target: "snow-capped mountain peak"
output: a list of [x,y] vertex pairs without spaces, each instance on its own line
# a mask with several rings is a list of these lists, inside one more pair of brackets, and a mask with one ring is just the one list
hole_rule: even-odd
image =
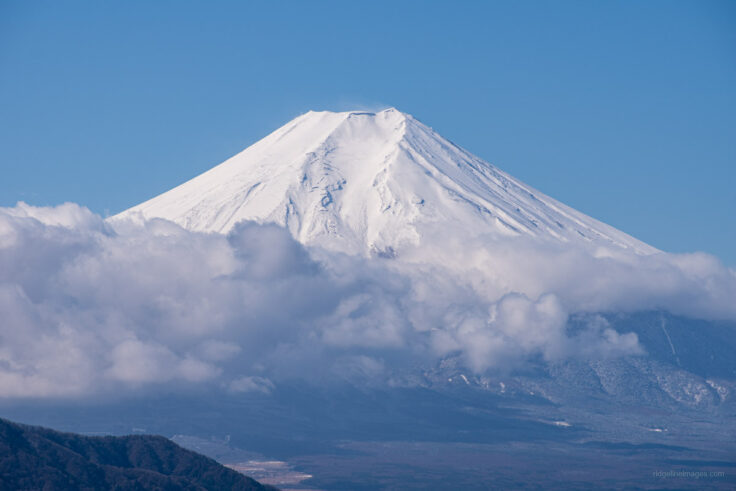
[[216,167],[173,189],[113,217],[162,217],[194,230],[226,233],[238,222],[246,219],[284,225],[299,242],[355,254],[391,254],[407,244],[420,244],[425,232],[451,226],[473,233],[499,237],[525,235],[555,242],[570,242],[619,247],[638,253],[653,253],[655,249],[613,228],[574,210],[539,192],[445,139],[412,116],[391,108],[378,112],[351,111],[347,112],[311,111],[300,116]]

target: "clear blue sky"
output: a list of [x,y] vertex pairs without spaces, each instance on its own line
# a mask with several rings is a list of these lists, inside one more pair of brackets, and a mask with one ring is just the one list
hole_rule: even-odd
[[695,1],[539,2],[194,2],[172,1],[49,2],[0,1],[0,206],[21,200],[42,206],[74,200],[102,214],[115,213],[168,189],[222,161],[302,112],[312,109],[342,110],[390,105],[410,113],[460,145],[546,193],[655,246],[673,252],[704,250],[736,265],[736,2]]

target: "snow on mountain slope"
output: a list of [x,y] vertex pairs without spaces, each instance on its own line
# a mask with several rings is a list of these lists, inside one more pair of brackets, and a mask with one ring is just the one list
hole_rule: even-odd
[[286,227],[299,242],[354,254],[392,254],[407,244],[419,244],[427,231],[437,232],[450,225],[471,233],[500,237],[526,235],[545,241],[580,243],[596,246],[616,246],[641,254],[654,253],[656,249],[550,198],[448,141],[411,116],[392,108],[378,112],[310,112],[298,117],[230,159],[182,185],[113,217],[162,217],[194,230],[226,233],[242,219],[276,223]]

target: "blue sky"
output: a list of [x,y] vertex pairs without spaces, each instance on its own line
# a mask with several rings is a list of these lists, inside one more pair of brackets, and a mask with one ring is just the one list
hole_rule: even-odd
[[0,206],[22,200],[39,206],[74,201],[102,214],[115,213],[166,190],[227,158],[309,108],[340,110],[394,106],[432,126],[444,136],[553,197],[666,251],[709,251],[736,267],[736,2],[693,1],[553,2],[135,2],[0,2]]

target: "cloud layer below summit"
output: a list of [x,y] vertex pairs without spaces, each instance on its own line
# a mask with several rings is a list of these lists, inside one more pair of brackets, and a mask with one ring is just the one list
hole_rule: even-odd
[[696,317],[736,319],[736,272],[722,266],[716,258],[701,253],[638,255],[605,250],[590,251],[544,245],[529,239],[486,240],[453,234],[427,238],[421,248],[408,249],[397,259],[365,259],[302,246],[282,227],[243,222],[227,235],[192,232],[162,219],[111,224],[77,204],[40,209],[22,204],[0,210],[0,392],[5,398],[85,396],[92,393],[138,391],[164,384],[173,388],[207,383],[229,392],[269,391],[282,380],[305,377],[316,381],[349,380],[380,384],[407,384],[409,367],[434,366],[442,357],[457,356],[472,373],[517,369],[533,356],[552,362],[578,357],[645,356],[634,334],[618,333],[597,318],[572,335],[566,328],[570,313],[659,309]]

